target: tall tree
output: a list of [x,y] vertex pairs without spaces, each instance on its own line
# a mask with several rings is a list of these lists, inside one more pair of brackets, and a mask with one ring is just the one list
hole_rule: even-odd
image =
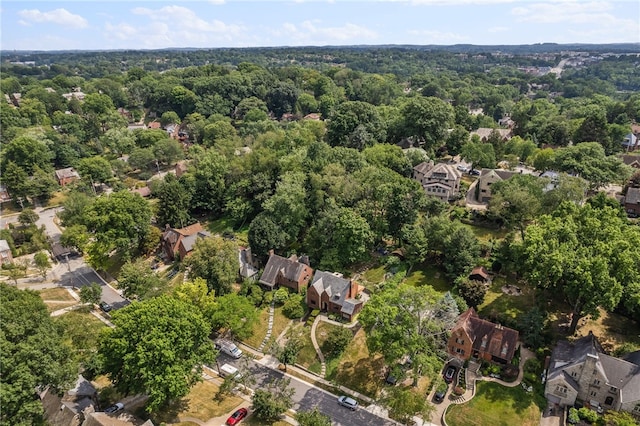
[[292,396],[295,390],[290,387],[290,379],[286,378],[269,382],[263,389],[257,389],[254,393],[252,397],[253,410],[256,417],[260,420],[266,423],[271,423],[275,421],[285,412],[293,406]]
[[354,148],[361,150],[368,146],[372,146],[376,142],[381,142],[386,140],[386,127],[378,112],[374,106],[366,102],[356,101],[349,101],[341,104],[333,110],[329,117],[329,123],[327,126],[327,139],[330,145]]
[[545,181],[534,176],[530,175],[516,175],[511,178],[503,181],[497,182],[491,187],[492,197],[489,203],[489,210],[491,214],[502,219],[510,228],[519,229],[522,238],[524,238],[524,233],[527,223],[537,217],[540,213],[542,208],[543,192]]
[[169,173],[165,176],[163,181],[154,187],[154,194],[158,199],[158,208],[156,216],[157,223],[161,226],[168,224],[172,227],[182,228],[193,222],[190,213],[192,194],[173,174]]
[[92,283],[89,285],[85,285],[80,288],[80,301],[83,303],[95,304],[99,303],[102,295],[102,287],[97,283]]
[[37,166],[44,169],[50,169],[53,156],[52,152],[46,143],[31,136],[24,135],[17,138],[7,144],[3,144],[2,157],[3,170],[9,162],[13,162],[19,166],[29,174],[33,173],[34,167]]
[[188,393],[192,385],[201,379],[202,365],[213,362],[214,358],[213,344],[209,338],[211,330],[209,325],[195,306],[169,296],[162,296],[142,302],[136,302],[115,312],[112,317],[115,328],[106,329],[100,340],[99,353],[104,363],[104,369],[117,390],[124,395],[143,394],[150,395],[146,410],[152,411],[184,396]]
[[598,316],[598,306],[612,311],[621,301],[633,311],[637,308],[640,298],[637,294],[640,284],[640,231],[630,226],[608,206],[598,209],[588,204],[582,207],[569,203],[564,203],[551,215],[542,216],[537,223],[528,227],[522,245],[526,277],[539,288],[546,289],[563,296],[571,311],[570,332],[574,332],[580,319],[586,315]]
[[134,298],[142,300],[154,295],[159,294],[162,290],[165,284],[164,280],[159,276],[150,268],[149,264],[142,259],[132,262],[128,262],[123,265],[118,278],[118,288],[122,290],[125,297],[130,298]]
[[213,311],[211,318],[213,329],[240,339],[244,339],[251,336],[254,327],[258,320],[258,314],[254,306],[249,299],[236,293],[229,293],[216,298],[216,307]]
[[108,181],[114,176],[109,161],[103,157],[99,156],[93,156],[95,157],[84,158],[80,160],[76,167],[81,177],[89,180],[94,184],[103,183]]
[[428,150],[436,148],[444,143],[447,132],[453,125],[454,121],[454,113],[453,108],[447,103],[438,98],[432,97],[411,97],[401,106],[401,112],[404,122],[405,136],[411,136],[416,138],[425,142],[425,146]]
[[331,418],[327,415],[320,412],[316,406],[310,411],[297,411],[295,418],[300,426],[331,426]]
[[40,251],[34,255],[34,264],[44,279],[46,279],[47,272],[51,265],[48,254],[44,251]]
[[476,167],[487,168],[495,167],[496,157],[493,145],[472,140],[461,147],[460,154],[462,158],[471,163],[472,169]]
[[200,239],[196,242],[193,251],[185,261],[186,267],[190,268],[190,275],[197,277],[204,278],[207,282],[210,291],[215,291],[215,295],[224,295],[231,292],[231,287],[235,280],[239,269],[238,248],[236,243],[218,236],[213,236]]
[[2,424],[21,425],[42,424],[43,409],[37,394],[38,390],[50,386],[55,390],[61,390],[71,383],[74,373],[71,363],[71,352],[64,340],[61,331],[53,322],[46,307],[38,293],[28,290],[21,290],[11,287],[4,283],[0,283],[0,357],[2,367],[0,401],[1,406],[0,417]]

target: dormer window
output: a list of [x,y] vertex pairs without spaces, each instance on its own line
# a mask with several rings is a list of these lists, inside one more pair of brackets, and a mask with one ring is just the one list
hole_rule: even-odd
[[482,338],[481,345],[481,349],[486,349],[488,340],[487,336],[486,335]]
[[506,356],[506,355],[508,351],[508,345],[509,344],[505,343],[502,348],[501,354],[503,355],[501,356]]

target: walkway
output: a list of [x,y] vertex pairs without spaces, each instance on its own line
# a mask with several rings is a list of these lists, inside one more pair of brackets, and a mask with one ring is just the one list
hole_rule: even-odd
[[266,345],[271,337],[272,333],[274,318],[275,307],[275,303],[272,299],[272,301],[269,307],[269,314],[267,332],[262,342],[258,348],[258,352],[262,353]]
[[326,372],[326,364],[324,356],[318,343],[317,344],[316,332],[317,324],[321,321],[334,325],[350,329],[354,327],[358,324],[357,321],[355,321],[347,325],[333,320],[331,320],[324,315],[320,313],[315,319],[312,325],[310,332],[311,336],[311,340],[318,357],[321,363],[321,371],[320,376],[325,378]]

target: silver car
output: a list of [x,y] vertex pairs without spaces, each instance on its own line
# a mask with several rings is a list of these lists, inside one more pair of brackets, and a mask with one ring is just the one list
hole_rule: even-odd
[[358,402],[351,398],[346,396],[341,396],[337,399],[339,404],[352,410],[352,411],[356,410],[358,403]]

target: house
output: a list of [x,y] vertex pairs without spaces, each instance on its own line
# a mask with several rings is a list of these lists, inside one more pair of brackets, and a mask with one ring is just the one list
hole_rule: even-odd
[[596,409],[627,411],[635,417],[640,420],[640,350],[630,354],[624,359],[616,358],[605,354],[596,337],[591,332],[586,336],[581,338],[572,343],[560,340],[552,352],[546,377],[545,396],[550,403],[572,407],[577,401]]
[[71,167],[67,168],[55,170],[56,178],[60,186],[64,186],[77,180],[80,179],[80,175]]
[[144,187],[130,189],[130,192],[139,194],[141,197],[145,198],[150,196],[151,194],[151,190],[148,186],[144,186]]
[[303,117],[303,119],[308,120],[320,121],[321,119],[321,114],[317,113],[309,113]]
[[131,131],[141,129],[139,130],[143,130],[147,129],[147,127],[144,123],[130,123],[129,125],[128,123],[127,129]]
[[313,273],[313,269],[309,265],[308,259],[305,255],[299,259],[295,254],[288,258],[277,255],[270,251],[270,256],[259,280],[260,284],[269,289],[273,289],[279,286],[284,286],[298,292],[303,288],[307,287]]
[[153,122],[148,123],[147,128],[150,129],[161,129],[161,123],[157,121],[153,121]]
[[12,200],[11,199],[11,197],[5,185],[0,184],[0,202],[4,202]]
[[363,300],[358,299],[362,289],[355,281],[344,278],[342,274],[322,271],[317,270],[307,291],[307,306],[311,309],[318,309],[339,315],[343,318],[351,321],[357,313],[361,311],[363,304]]
[[239,274],[242,279],[255,279],[258,272],[258,263],[255,257],[252,253],[250,248],[240,247],[238,251],[239,255],[239,262],[240,266],[239,270]]
[[460,185],[460,181],[462,174],[455,166],[449,164],[441,163],[433,165],[433,162],[423,162],[414,167],[413,174],[413,178],[420,182],[427,195],[436,197],[446,202],[454,199],[459,193]]
[[163,250],[168,259],[172,260],[176,258],[183,259],[192,251],[195,244],[198,239],[212,236],[209,232],[203,229],[201,223],[196,223],[180,229],[171,228],[167,224],[162,237],[162,242]]
[[489,283],[491,280],[489,274],[487,270],[484,266],[476,266],[471,272],[469,276],[468,275],[469,280],[478,281],[484,283]]
[[640,145],[640,141],[637,136],[633,133],[630,133],[624,136],[622,143],[621,142],[622,146],[625,151],[635,151]]
[[518,342],[518,331],[481,319],[473,308],[469,308],[466,312],[460,315],[452,331],[447,343],[447,350],[450,355],[462,359],[476,358],[503,364],[509,364],[513,358]]
[[491,198],[491,184],[508,179],[518,173],[513,171],[488,169],[483,168],[477,182],[476,191],[476,200],[486,204]]
[[94,412],[98,402],[98,397],[96,388],[87,380],[81,375],[79,375],[74,388],[66,392],[61,396],[48,387],[39,394],[44,410],[44,416],[48,425],[57,426],[79,426],[84,424],[89,413]]
[[640,169],[640,156],[638,155],[621,155],[620,158],[624,164],[636,169]]
[[493,132],[497,132],[501,141],[506,142],[511,138],[512,134],[512,129],[501,129],[483,128],[479,128],[469,133],[471,137],[476,134],[482,142],[487,142],[490,138]]
[[630,187],[627,191],[626,195],[624,199],[624,209],[628,214],[636,216],[640,216],[640,188]]
[[2,239],[1,241],[0,239],[0,265],[2,265],[12,263],[13,259],[11,249],[9,245],[7,240]]

